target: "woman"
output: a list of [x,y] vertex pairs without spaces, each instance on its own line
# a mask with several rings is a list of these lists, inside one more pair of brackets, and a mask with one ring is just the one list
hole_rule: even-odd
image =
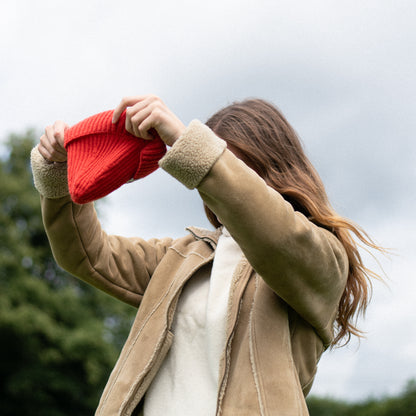
[[190,228],[187,236],[174,240],[169,238],[148,240],[107,236],[101,229],[92,204],[78,205],[72,202],[68,193],[63,142],[66,125],[60,121],[47,128],[32,156],[35,184],[40,192],[45,227],[56,260],[62,267],[85,281],[138,308],[137,315],[128,338],[101,398],[97,415],[219,415],[308,415],[304,398],[310,390],[321,354],[327,348],[360,333],[353,323],[354,317],[368,305],[369,272],[364,268],[351,232],[367,245],[376,248],[355,226],[335,213],[329,205],[322,182],[306,157],[293,129],[276,108],[263,100],[249,100],[228,106],[210,118],[205,126],[195,119],[187,128],[155,95],[124,98],[114,112],[113,123],[126,110],[126,130],[138,137],[152,140],[155,131],[170,148],[159,165],[189,188],[198,190],[215,231]]

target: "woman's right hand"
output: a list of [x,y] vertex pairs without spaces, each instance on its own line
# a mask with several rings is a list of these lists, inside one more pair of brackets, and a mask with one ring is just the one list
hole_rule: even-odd
[[38,146],[39,153],[48,161],[52,163],[54,162],[58,162],[62,163],[67,161],[67,153],[64,147],[64,134],[66,129],[70,126],[62,121],[56,121],[53,125],[45,128],[45,133],[41,136],[39,145]]

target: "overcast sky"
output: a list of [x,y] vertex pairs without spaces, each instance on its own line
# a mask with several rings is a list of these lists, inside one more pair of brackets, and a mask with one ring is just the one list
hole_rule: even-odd
[[[209,0],[144,1],[70,0],[3,0],[0,6],[1,90],[0,137],[2,141],[11,133],[22,133],[30,126],[39,131],[59,118],[73,124],[93,114],[115,107],[124,95],[157,93],[186,124],[194,118],[204,121],[211,113],[235,100],[255,96],[271,100],[280,108],[300,135],[310,158],[321,175],[335,209],[362,226],[379,244],[394,248],[396,254],[388,258],[378,257],[388,277],[387,285],[375,283],[373,300],[362,326],[368,333],[366,341],[325,354],[312,393],[350,399],[362,399],[370,395],[394,394],[401,390],[409,378],[416,378],[415,280],[416,222],[415,216],[416,166],[415,121],[416,71],[416,2],[399,0],[347,1]],[[123,187],[104,200],[100,215],[105,229],[112,233],[147,237],[182,236],[187,225],[207,226],[197,193],[187,190],[164,172],[158,171],[147,178]],[[366,254],[370,267],[379,267]]]

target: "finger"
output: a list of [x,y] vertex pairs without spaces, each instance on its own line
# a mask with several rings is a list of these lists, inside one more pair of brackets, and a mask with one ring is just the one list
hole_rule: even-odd
[[66,151],[64,148],[64,132],[60,129],[58,123],[58,131],[55,127],[57,123],[55,123],[54,126],[48,126],[45,130],[47,138],[46,143],[47,141],[46,145],[53,157],[56,153],[58,156],[62,155],[66,157]]
[[63,162],[67,160],[67,155],[65,150],[58,142],[54,135],[55,135],[54,126],[48,126],[45,130],[45,134],[40,138],[40,142],[39,146],[40,152],[44,158],[52,162]]
[[127,108],[126,113],[126,129],[135,136],[140,137],[140,132],[138,128],[142,121],[149,116],[155,105],[155,100],[153,100],[153,96],[144,96],[143,99],[130,107]]
[[128,132],[138,137],[138,133],[137,124],[140,123],[140,116],[139,114],[143,107],[142,102],[138,102],[140,103],[137,103],[131,107],[127,108],[126,113],[125,127]]
[[64,122],[60,120],[59,120],[54,123],[54,127],[55,133],[54,131],[54,136],[58,142],[63,148],[64,146],[64,144],[65,130],[70,127]]
[[38,150],[39,152],[45,160],[51,163],[56,162],[64,162],[67,160],[67,156],[53,151],[50,151],[50,148],[49,148],[43,144],[48,142],[46,138],[42,136],[39,144],[38,145]]
[[45,135],[42,135],[40,139],[40,141],[38,145],[38,150],[45,160],[50,161],[51,155],[47,148],[45,147],[44,142],[48,139],[46,139]]
[[154,138],[159,136],[157,132],[156,125],[156,118],[154,113],[153,112],[149,112],[147,117],[143,119],[139,126],[138,127],[140,137],[141,137],[146,140],[153,140]]
[[125,127],[126,131],[127,131],[132,134],[134,134],[132,129],[131,120],[130,118],[126,116],[125,121]]
[[139,102],[143,100],[146,96],[131,96],[129,97],[125,97],[121,100],[120,104],[116,107],[113,113],[112,122],[115,123],[118,121],[121,115],[126,108],[134,105]]
[[67,155],[65,154],[66,155],[60,154],[54,154],[53,157],[53,161],[56,162],[63,163],[61,162],[66,162],[67,160]]
[[46,150],[48,152],[52,155],[53,149],[52,142],[55,141],[54,134],[54,130],[53,126],[47,126],[45,129],[45,133],[42,137],[41,135],[40,141],[42,145]]
[[152,110],[151,106],[148,106],[135,113],[131,118],[131,122],[134,132],[135,135],[144,139],[148,139],[152,138],[148,135],[148,131],[142,128],[142,124],[144,120],[148,119],[152,112]]

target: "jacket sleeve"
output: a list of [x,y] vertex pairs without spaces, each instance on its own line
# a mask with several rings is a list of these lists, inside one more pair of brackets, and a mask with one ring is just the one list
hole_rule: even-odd
[[207,205],[217,216],[240,246],[252,266],[275,293],[279,296],[313,326],[326,344],[329,344],[333,336],[332,329],[340,298],[345,288],[348,270],[348,262],[345,251],[338,239],[330,232],[313,224],[303,214],[296,212],[288,202],[277,192],[266,184],[262,178],[227,149],[224,141],[216,136],[208,127],[195,120],[188,127],[182,136],[160,162],[162,167],[190,188],[197,188],[202,198]]
[[60,266],[72,274],[117,298],[134,306],[138,306],[152,274],[171,243],[171,239],[155,239],[147,241],[137,238],[128,238],[117,236],[107,235],[102,229],[96,214],[93,203],[82,205],[75,204],[70,197],[67,184],[66,164],[48,164],[35,147],[31,154],[31,162],[35,185],[41,195],[41,203],[43,220],[45,228],[55,259]]

